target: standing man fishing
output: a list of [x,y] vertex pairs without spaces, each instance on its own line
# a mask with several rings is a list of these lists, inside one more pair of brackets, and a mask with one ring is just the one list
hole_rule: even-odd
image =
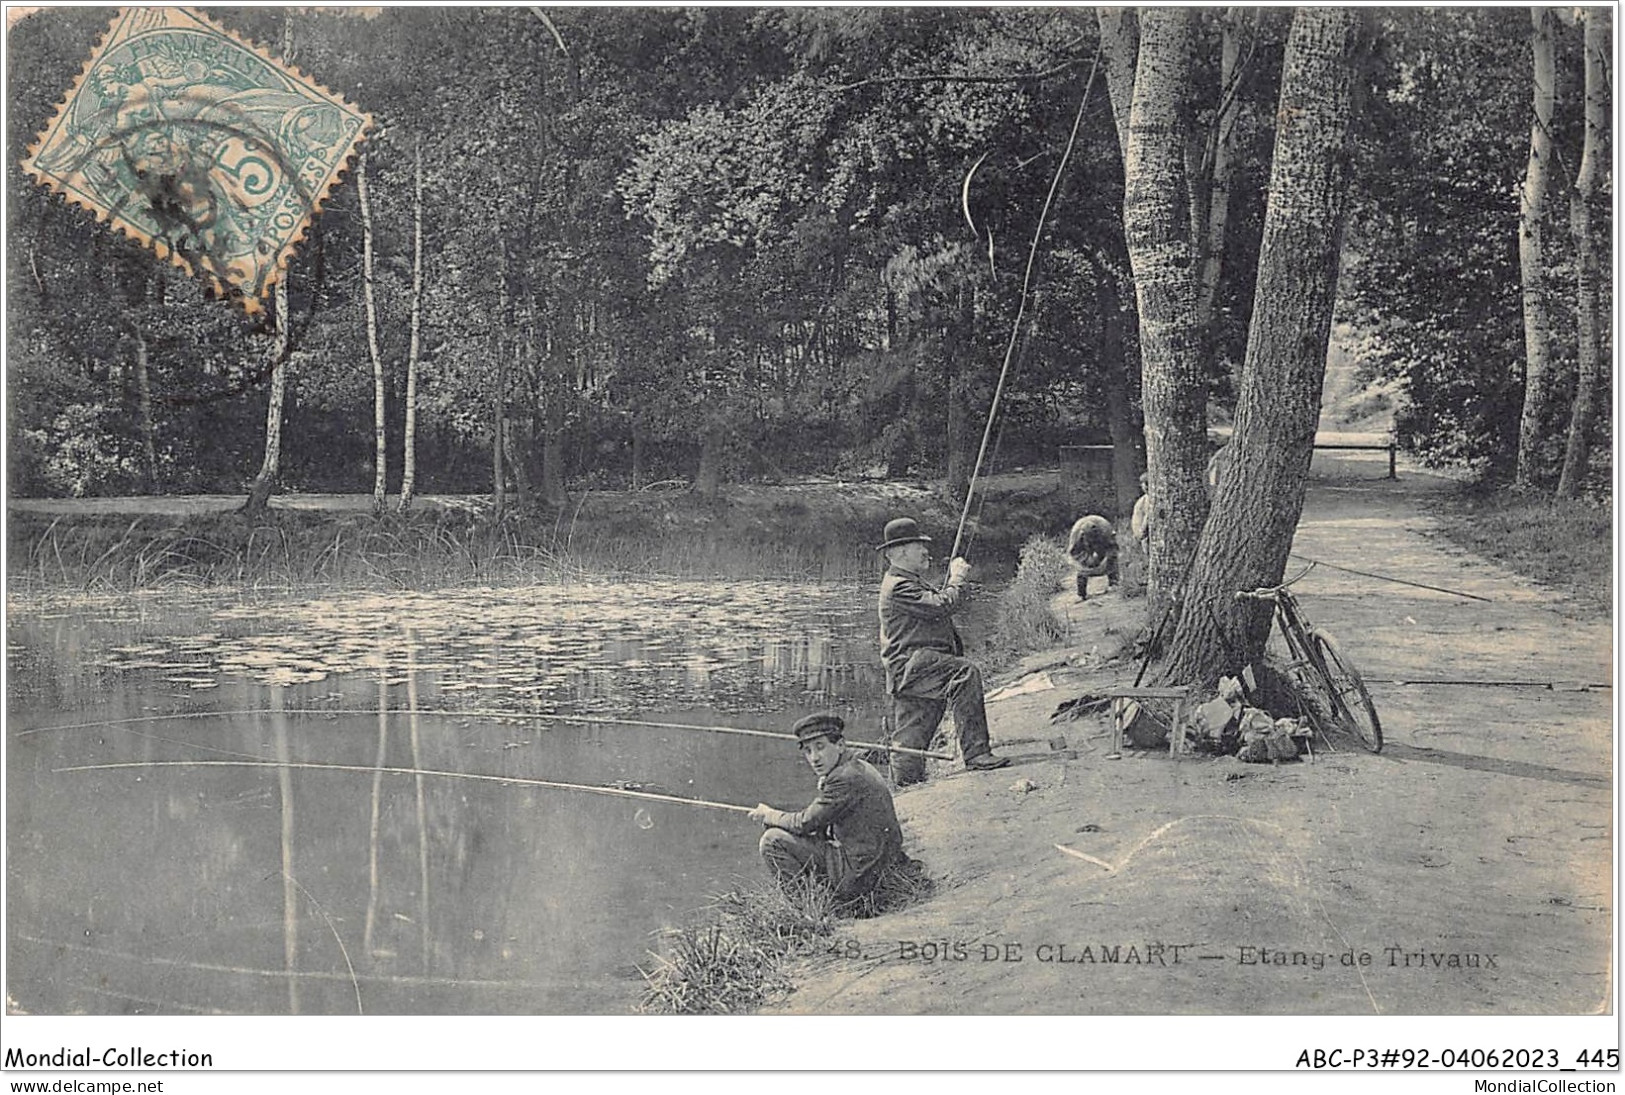
[[[949,562],[947,584],[939,591],[925,583],[925,573],[930,568],[929,537],[921,535],[913,518],[895,518],[885,526],[884,541],[878,548],[889,564],[879,595],[880,640],[887,690],[893,701],[894,726],[889,743],[915,749],[926,749],[948,706],[953,709],[961,759],[967,770],[1001,769],[1010,761],[991,752],[980,669],[964,656],[964,646],[951,617],[964,606],[963,588],[970,566],[961,556]],[[894,752],[891,763],[894,781],[900,787],[925,780],[924,758]]]
[[821,713],[804,717],[792,727],[802,755],[817,776],[818,796],[803,810],[792,813],[759,803],[748,816],[766,826],[758,848],[771,873],[781,883],[807,876],[828,886],[839,900],[851,900],[871,891],[888,865],[902,858],[901,830],[895,812],[892,796],[881,775],[843,742],[844,722],[838,715]]

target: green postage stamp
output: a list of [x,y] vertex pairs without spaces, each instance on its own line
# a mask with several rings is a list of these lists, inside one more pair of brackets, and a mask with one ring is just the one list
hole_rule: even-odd
[[33,178],[222,292],[235,292],[249,311],[257,311],[371,124],[370,115],[198,13],[179,8],[133,8],[120,10],[66,96],[29,150],[22,166]]

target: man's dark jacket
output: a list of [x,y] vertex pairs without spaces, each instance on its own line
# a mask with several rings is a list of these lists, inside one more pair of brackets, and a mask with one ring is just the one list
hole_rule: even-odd
[[892,566],[882,580],[879,601],[881,658],[885,669],[887,693],[894,695],[906,689],[908,660],[915,650],[925,649],[938,651],[958,657],[963,655],[963,643],[950,617],[963,606],[959,585],[951,583],[940,591],[928,587],[918,573]]
[[770,823],[799,836],[831,839],[837,847],[832,848],[828,864],[830,879],[839,897],[851,897],[871,890],[886,865],[901,855],[902,839],[891,793],[880,773],[848,747],[843,747],[840,763],[818,782],[818,796],[804,809],[796,813],[781,812]]

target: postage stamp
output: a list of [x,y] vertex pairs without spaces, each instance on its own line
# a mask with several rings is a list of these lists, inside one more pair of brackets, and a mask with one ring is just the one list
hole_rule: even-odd
[[38,135],[21,165],[31,177],[191,274],[207,279],[217,292],[235,294],[249,312],[257,311],[373,121],[370,115],[197,12],[177,8],[122,8],[54,114]]

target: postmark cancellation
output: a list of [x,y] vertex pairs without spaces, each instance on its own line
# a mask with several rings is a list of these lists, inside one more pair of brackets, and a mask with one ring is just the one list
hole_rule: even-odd
[[257,311],[373,123],[370,115],[201,14],[181,8],[121,8],[53,116],[37,136],[21,166],[34,179],[221,292],[236,296],[250,313]]

